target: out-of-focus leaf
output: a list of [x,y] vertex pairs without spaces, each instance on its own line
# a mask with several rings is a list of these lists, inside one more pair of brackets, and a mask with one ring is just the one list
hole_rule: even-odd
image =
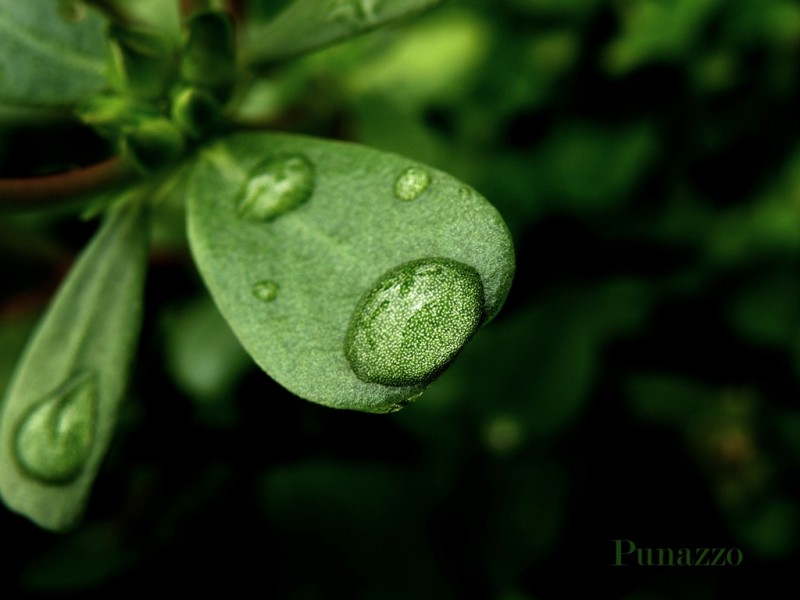
[[640,375],[634,377],[628,384],[628,400],[630,408],[636,416],[653,421],[661,421],[676,425],[684,425],[690,416],[706,409],[714,398],[712,391],[699,384],[673,376],[659,375]]
[[204,404],[221,402],[244,372],[252,366],[252,362],[209,297],[202,297],[185,307],[166,322],[167,339],[166,343],[167,365],[177,385],[192,397]]
[[420,116],[415,112],[398,106],[381,94],[368,94],[358,99],[355,109],[357,111],[359,139],[366,144],[379,149],[409,156],[413,155],[416,159],[429,164],[440,164],[446,161],[450,148],[424,124]]
[[671,0],[666,2],[657,0],[635,0],[631,2],[618,2],[623,33],[606,49],[606,67],[611,73],[621,75],[648,63],[681,59],[690,51],[703,32],[703,28],[720,4],[720,0]]
[[147,266],[148,240],[144,207],[129,203],[111,211],[103,226],[68,275],[28,344],[16,369],[0,413],[0,441],[4,450],[0,455],[0,491],[6,504],[47,529],[62,531],[74,525],[82,514],[92,485],[112,438],[140,327],[144,278]]
[[[600,364],[602,344],[640,324],[648,312],[650,300],[645,287],[635,282],[617,281],[602,286],[557,294],[515,315],[488,327],[462,354],[442,380],[442,389],[433,388],[427,393],[429,402],[448,401],[443,395],[453,395],[453,403],[464,404],[483,421],[501,415],[517,424],[515,435],[525,440],[535,437],[556,435],[576,421],[585,405]],[[497,347],[506,349],[501,357],[496,351]]]
[[417,109],[433,102],[441,102],[456,98],[463,93],[473,74],[481,64],[487,54],[490,32],[484,22],[468,11],[450,11],[414,24],[401,36],[394,38],[387,47],[364,59],[347,78],[347,82],[354,96],[370,93],[393,99],[395,104],[410,109]]
[[[325,581],[325,572],[308,571],[307,564],[336,569],[341,574],[354,573],[359,580],[360,598],[402,598],[423,597],[432,592],[435,597],[448,597],[447,582],[440,572],[441,567],[427,539],[429,526],[424,509],[430,493],[426,480],[413,471],[384,463],[360,463],[352,460],[340,461],[310,459],[300,462],[275,466],[261,477],[258,491],[267,520],[276,531],[282,548],[281,556],[288,564],[283,569],[313,586]],[[298,583],[293,579],[288,586],[294,591]],[[413,571],[414,577],[406,576]]]
[[181,25],[180,3],[176,2],[160,0],[136,0],[135,2],[127,0],[120,1],[112,0],[126,15],[126,20],[137,26],[155,29],[168,36],[175,42],[179,41],[182,32]]
[[281,466],[266,473],[261,483],[262,496],[268,517],[281,527],[293,532],[317,533],[333,539],[347,537],[355,531],[369,532],[373,535],[394,529],[393,515],[400,514],[409,509],[408,486],[411,482],[406,475],[382,465],[359,465],[325,462],[307,462],[302,464]]
[[727,36],[738,44],[747,45],[761,42],[780,47],[792,47],[800,41],[800,6],[791,0],[770,0],[766,2],[755,0],[743,0],[736,3],[735,9],[726,11],[726,18],[723,24]]
[[719,266],[729,266],[751,264],[758,260],[800,255],[800,219],[794,206],[784,196],[768,193],[749,205],[737,205],[718,214],[711,224],[711,229],[706,237],[706,254],[711,261]]
[[6,387],[11,377],[18,358],[30,334],[34,324],[30,319],[25,318],[11,321],[0,321],[0,408],[5,397]]
[[563,528],[567,498],[567,483],[565,473],[559,465],[547,462],[539,464],[514,465],[506,468],[499,468],[495,472],[498,476],[491,487],[496,496],[495,501],[488,516],[489,540],[485,548],[486,554],[485,560],[495,574],[496,581],[519,579],[527,568],[551,552],[559,539]]
[[72,105],[98,90],[106,83],[107,69],[106,56],[107,50],[103,28],[103,20],[94,10],[80,9],[85,12],[78,20],[72,21],[61,13],[58,2],[49,0],[24,2],[13,0],[0,0],[0,104],[20,104],[50,107]]
[[658,142],[654,129],[644,122],[622,128],[610,129],[587,125],[572,124],[558,130],[537,149],[537,162],[530,166],[542,169],[543,183],[553,196],[553,209],[584,214],[621,208],[629,199],[632,188],[644,174],[656,155]]
[[136,97],[144,100],[157,101],[174,81],[176,73],[176,68],[174,59],[175,49],[169,37],[161,31],[147,28],[137,28],[112,24],[109,28],[109,38],[117,69],[125,90]]
[[774,499],[764,506],[757,509],[755,513],[746,517],[734,516],[731,524],[736,534],[748,547],[753,554],[763,559],[777,559],[793,551],[797,546],[797,537],[800,521],[797,505],[789,499]]
[[113,529],[105,525],[89,528],[73,535],[61,539],[25,568],[20,575],[20,583],[27,593],[48,594],[88,592],[97,588],[132,567],[136,559],[134,551],[123,546],[123,541],[114,535]]
[[788,344],[795,346],[800,335],[800,280],[797,273],[789,269],[775,269],[761,274],[753,280],[747,282],[745,287],[733,298],[728,306],[728,314],[732,327],[747,338],[758,343],[766,343],[779,345]]
[[381,2],[374,0],[296,0],[271,21],[264,24],[257,24],[244,32],[244,43],[245,61],[252,65],[265,64],[335,43],[423,12],[439,4],[441,0],[394,0],[390,2]]
[[788,451],[789,458],[795,462],[800,463],[800,411],[786,411],[779,414],[775,421],[775,425],[779,436],[779,440]]

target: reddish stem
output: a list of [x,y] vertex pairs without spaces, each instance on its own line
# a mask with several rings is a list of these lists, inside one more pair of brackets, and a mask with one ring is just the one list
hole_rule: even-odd
[[84,193],[109,187],[133,178],[135,174],[131,167],[118,158],[113,158],[90,166],[51,175],[35,177],[0,179],[0,208],[5,206],[18,207],[37,207],[72,198]]

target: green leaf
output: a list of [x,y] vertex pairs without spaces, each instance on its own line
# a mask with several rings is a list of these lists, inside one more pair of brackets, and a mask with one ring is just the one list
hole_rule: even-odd
[[684,426],[695,414],[708,409],[714,399],[713,391],[699,383],[668,375],[640,374],[632,377],[627,386],[628,405],[637,418]]
[[58,1],[21,2],[17,0],[0,0],[0,104],[21,104],[51,107],[71,105],[97,91],[105,84],[107,67],[103,19],[93,11],[85,9],[79,20],[72,21],[61,14]]
[[329,406],[377,412],[394,411],[419,392],[446,367],[477,326],[498,312],[510,287],[514,267],[513,248],[507,228],[498,213],[481,196],[452,177],[399,156],[355,145],[295,136],[262,133],[235,135],[214,145],[199,157],[189,189],[189,235],[192,251],[212,296],[244,347],[265,371],[298,396]]
[[193,85],[207,88],[212,91],[221,99],[227,98],[235,81],[236,73],[235,39],[233,24],[226,13],[215,11],[202,11],[192,15],[186,25],[188,32],[184,46],[181,67],[181,74],[184,80]]
[[558,210],[567,210],[581,214],[589,214],[612,210],[618,210],[630,199],[630,192],[647,171],[656,155],[658,144],[656,131],[649,123],[642,122],[612,129],[586,124],[571,124],[558,130],[544,142],[537,156],[537,165],[544,176],[542,184],[556,200],[555,205]]
[[331,460],[308,459],[298,463],[277,466],[264,474],[259,482],[260,492],[267,514],[279,528],[286,529],[295,535],[299,533],[339,541],[353,531],[385,531],[388,536],[396,526],[396,521],[386,516],[393,514],[405,515],[415,508],[420,490],[413,483],[408,471],[383,464],[358,464],[338,462]]
[[797,304],[797,299],[800,294],[800,288],[794,268],[774,268],[769,270],[762,268],[756,276],[745,284],[729,301],[726,307],[730,323],[733,329],[749,340],[757,343],[793,346],[796,342],[798,330],[800,330],[800,308]]
[[554,461],[536,460],[527,457],[524,461],[506,466],[493,472],[490,488],[495,495],[490,501],[488,516],[486,559],[489,567],[496,575],[496,580],[520,578],[531,565],[550,553],[559,540],[564,528],[568,493],[568,485],[565,469]]
[[0,415],[0,492],[9,508],[24,514],[46,529],[66,530],[81,517],[91,487],[111,438],[140,326],[143,285],[147,261],[148,245],[143,209],[136,205],[126,204],[114,210],[71,271],[30,341],[17,367]]
[[58,595],[68,589],[71,594],[89,593],[115,577],[119,577],[135,567],[139,550],[124,544],[124,536],[117,530],[108,526],[106,522],[99,522],[70,535],[64,536],[50,544],[19,572],[19,583],[26,592],[38,595]]
[[177,73],[177,65],[174,48],[168,35],[158,30],[113,24],[109,28],[109,36],[115,62],[126,91],[139,99],[156,101],[162,97],[173,82]]
[[31,319],[27,317],[23,319],[18,318],[11,320],[0,319],[0,408],[2,404],[2,399],[5,395],[7,385],[13,374],[15,357],[19,356],[26,342],[30,335],[33,323]]
[[800,411],[781,411],[774,416],[774,424],[779,442],[785,450],[785,455],[794,462],[800,462]]
[[747,545],[749,549],[757,558],[773,560],[787,555],[797,547],[797,535],[800,528],[800,515],[794,501],[782,498],[774,498],[747,516],[735,515],[731,524],[736,535]]
[[213,303],[206,295],[179,309],[169,316],[165,325],[167,367],[177,386],[197,401],[198,405],[222,404],[235,384],[252,364],[248,357]]
[[493,323],[468,347],[455,365],[430,392],[431,404],[440,405],[457,402],[486,424],[488,446],[495,451],[511,450],[527,440],[561,435],[576,423],[585,409],[604,364],[603,350],[607,344],[640,328],[650,310],[651,299],[644,283],[626,280],[612,280],[597,286],[581,286],[574,289],[556,291]]
[[257,25],[246,31],[244,36],[246,63],[257,65],[287,58],[347,39],[360,34],[418,14],[440,4],[440,0],[342,0],[296,0],[269,23]]
[[397,36],[377,51],[371,47],[367,55],[362,57],[357,66],[345,73],[347,85],[352,95],[359,99],[368,95],[378,96],[383,102],[390,102],[399,108],[421,112],[432,104],[451,101],[468,86],[485,63],[491,47],[491,30],[487,23],[473,12],[461,10],[443,11],[405,27],[402,36]]
[[624,75],[648,63],[677,60],[686,56],[704,33],[704,29],[722,3],[718,0],[675,0],[669,3],[646,1],[620,3],[620,19],[623,25],[621,34],[606,48],[605,61],[607,70],[613,75]]

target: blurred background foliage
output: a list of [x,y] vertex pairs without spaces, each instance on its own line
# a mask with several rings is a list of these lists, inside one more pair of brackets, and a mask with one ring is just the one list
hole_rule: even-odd
[[[284,130],[357,141],[425,161],[475,186],[499,208],[515,237],[519,268],[506,308],[468,346],[451,369],[412,406],[388,417],[335,411],[294,398],[252,366],[207,297],[186,251],[179,192],[162,202],[157,214],[145,327],[131,397],[81,528],[65,536],[50,535],[7,511],[0,512],[3,587],[16,592],[97,595],[174,585],[184,591],[255,586],[260,596],[287,599],[479,598],[530,600],[578,596],[587,581],[604,595],[628,600],[728,597],[759,567],[787,576],[799,558],[800,388],[800,4],[791,0],[453,0],[422,19],[275,67],[255,81],[241,108],[241,120]],[[27,333],[95,223],[76,220],[74,210],[0,216],[0,387],[4,387]],[[101,158],[108,149],[95,136],[62,118],[0,112],[0,175],[18,175]],[[742,567],[722,569],[611,569],[613,538],[651,547],[740,547],[745,558]],[[250,19],[268,18],[286,2],[246,2]]]

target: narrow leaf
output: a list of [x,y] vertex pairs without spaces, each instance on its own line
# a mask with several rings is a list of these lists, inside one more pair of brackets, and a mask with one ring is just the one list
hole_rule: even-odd
[[109,27],[110,46],[118,69],[127,91],[137,98],[154,101],[162,97],[177,76],[174,58],[175,51],[168,36],[159,30],[114,24]]
[[100,89],[106,81],[106,47],[103,20],[97,13],[84,7],[74,16],[65,16],[59,9],[59,3],[54,1],[36,1],[0,0],[0,104],[49,106],[70,106]]
[[412,16],[434,7],[442,0],[321,0],[296,0],[271,21],[253,26],[244,32],[246,62],[252,65],[273,62],[345,40],[360,34]]
[[478,326],[497,314],[509,289],[515,264],[509,232],[498,213],[477,193],[446,174],[401,157],[356,145],[296,136],[260,133],[234,135],[210,147],[198,160],[189,190],[189,234],[191,247],[202,274],[220,310],[247,351],[263,369],[293,393],[324,405],[375,412],[396,410],[421,391],[447,367]]
[[128,204],[114,210],[71,271],[30,341],[15,371],[0,416],[0,493],[8,506],[48,529],[63,530],[73,525],[82,514],[92,484],[111,439],[140,326],[142,297],[148,243],[142,208]]

